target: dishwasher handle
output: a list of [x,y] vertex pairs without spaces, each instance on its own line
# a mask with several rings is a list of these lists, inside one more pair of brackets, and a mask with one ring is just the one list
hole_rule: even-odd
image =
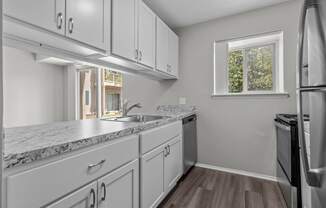
[[183,119],[183,124],[185,124],[196,121],[196,115],[192,115],[192,116],[187,117]]

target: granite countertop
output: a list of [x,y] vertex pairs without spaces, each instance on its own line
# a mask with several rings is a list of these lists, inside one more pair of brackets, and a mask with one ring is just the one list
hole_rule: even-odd
[[39,160],[58,155],[76,150],[93,145],[130,135],[138,133],[142,131],[182,119],[197,112],[194,107],[186,107],[175,105],[166,105],[164,106],[159,106],[156,112],[149,114],[152,115],[158,115],[167,116],[162,119],[150,122],[143,123],[123,122],[109,121],[97,119],[60,122],[38,125],[10,128],[5,128],[4,151],[4,168],[6,169],[15,167]]

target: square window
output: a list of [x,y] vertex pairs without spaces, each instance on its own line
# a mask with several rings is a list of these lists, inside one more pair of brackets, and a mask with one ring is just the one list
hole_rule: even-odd
[[266,46],[261,46],[245,48],[240,50],[231,50],[228,55],[228,93],[238,93],[246,91],[273,91],[273,83],[274,49],[273,51],[274,45],[268,45]]
[[214,95],[219,95],[258,94],[287,94],[284,92],[283,57],[283,32],[276,32],[274,33],[227,40],[216,41],[214,44]]

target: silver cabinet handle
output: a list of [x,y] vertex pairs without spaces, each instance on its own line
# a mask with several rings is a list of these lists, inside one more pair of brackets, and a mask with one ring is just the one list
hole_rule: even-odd
[[106,186],[104,182],[101,184],[101,188],[103,191],[103,196],[101,197],[101,201],[105,201],[106,199],[106,194],[107,194],[106,190]]
[[57,15],[57,29],[60,30],[62,29],[63,19],[63,15],[60,11]]
[[[309,161],[307,153],[307,148],[305,136],[304,127],[304,121],[302,108],[303,109],[302,105],[302,101],[303,97],[302,96],[302,92],[307,92],[307,90],[303,90],[305,91],[299,91],[298,94],[298,106],[299,104],[298,113],[298,131],[299,135],[300,149],[302,157],[303,168],[306,181],[309,186],[315,187],[319,187],[321,186],[320,179],[321,175],[320,174],[326,171],[326,167],[322,168],[312,169],[310,168]],[[312,88],[311,92],[315,92],[317,90],[313,89]]]
[[70,34],[73,33],[74,26],[74,22],[72,16],[70,19],[69,17],[68,24],[68,30]]
[[92,188],[90,192],[90,197],[92,200],[92,202],[90,204],[90,208],[95,208],[96,199],[94,198],[96,198],[95,194],[95,190]]
[[138,49],[135,49],[135,59],[138,60],[139,58],[139,53]]
[[167,71],[169,72],[173,71],[171,69],[171,65],[168,64],[167,67]]
[[88,169],[92,169],[93,168],[101,165],[105,163],[107,161],[104,159],[99,162],[95,164],[92,164],[88,165]]
[[168,155],[170,155],[170,145],[167,146],[168,150]]
[[166,145],[164,148],[164,157],[167,157],[168,155],[168,150]]
[[139,61],[143,60],[142,59],[142,51],[139,51]]

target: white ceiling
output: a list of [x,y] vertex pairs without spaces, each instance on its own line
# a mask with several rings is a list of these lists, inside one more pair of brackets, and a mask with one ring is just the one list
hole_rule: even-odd
[[144,0],[168,25],[174,28],[186,26],[216,18],[235,14],[251,10],[268,6],[288,1],[289,0]]

